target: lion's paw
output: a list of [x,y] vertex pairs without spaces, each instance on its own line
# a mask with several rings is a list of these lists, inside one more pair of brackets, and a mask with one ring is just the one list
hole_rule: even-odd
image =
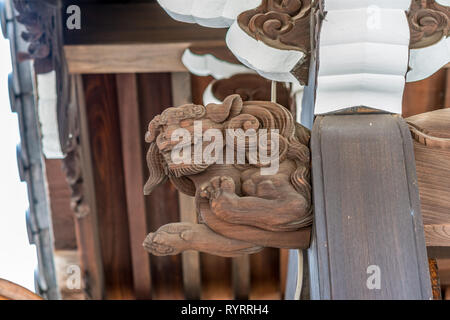
[[185,249],[186,244],[185,242],[190,240],[190,232],[192,228],[188,225],[183,223],[175,223],[171,224],[168,224],[161,227],[154,233],[149,233],[144,241],[143,245],[146,250],[150,253],[157,256],[174,255],[179,253]]
[[235,184],[232,178],[227,176],[217,176],[212,178],[208,184],[202,188],[200,192],[200,196],[207,199],[212,200],[219,198],[223,193],[231,194],[235,194]]

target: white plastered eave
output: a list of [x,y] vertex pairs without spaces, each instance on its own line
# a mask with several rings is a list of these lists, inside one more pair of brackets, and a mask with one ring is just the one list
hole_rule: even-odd
[[37,75],[38,112],[41,132],[42,139],[43,153],[47,159],[62,159],[64,156],[61,150],[58,127],[57,114],[56,76],[54,71],[51,72]]

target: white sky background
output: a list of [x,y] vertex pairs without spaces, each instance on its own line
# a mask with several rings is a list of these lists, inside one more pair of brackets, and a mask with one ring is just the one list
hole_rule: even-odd
[[0,277],[16,283],[34,291],[34,270],[37,263],[35,246],[29,245],[26,227],[25,213],[28,206],[27,188],[25,183],[20,182],[16,158],[16,146],[20,141],[20,137],[17,114],[11,112],[9,100],[8,85],[8,74],[12,71],[9,45],[9,41],[0,36],[0,150],[1,154],[0,161]]

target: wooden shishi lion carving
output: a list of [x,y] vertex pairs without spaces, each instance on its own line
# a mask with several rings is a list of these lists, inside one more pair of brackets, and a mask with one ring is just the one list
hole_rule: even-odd
[[[307,248],[309,244],[312,219],[310,173],[310,152],[308,147],[310,136],[308,130],[295,122],[290,112],[280,105],[271,102],[255,101],[243,102],[239,95],[231,95],[226,98],[222,104],[211,104],[204,106],[191,104],[167,109],[150,122],[145,140],[150,144],[147,159],[150,175],[144,189],[144,194],[149,194],[159,185],[169,179],[179,191],[195,198],[199,224],[185,223],[175,223],[164,225],[155,232],[148,235],[144,242],[145,249],[155,255],[174,255],[186,250],[195,250],[227,257],[231,257],[259,252],[265,247],[290,248]],[[180,142],[171,140],[173,131],[182,127],[194,136],[194,121],[201,121],[203,131],[213,128],[219,130],[226,141],[225,133],[226,129],[255,129],[256,133],[263,129],[278,129],[279,165],[276,174],[266,175],[261,173],[262,163],[257,161],[252,164],[224,163],[176,164],[171,158],[172,149]],[[201,147],[203,151],[209,143],[202,142]],[[266,149],[270,149],[273,145],[267,142]]]

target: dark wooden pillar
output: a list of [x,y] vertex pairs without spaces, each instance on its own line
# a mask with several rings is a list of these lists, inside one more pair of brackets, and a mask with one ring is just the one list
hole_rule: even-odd
[[314,234],[309,256],[311,279],[311,298],[316,299],[428,299],[432,298],[419,196],[411,135],[403,119],[399,116],[388,114],[348,114],[320,116],[316,118],[312,134],[312,154],[315,215]]

